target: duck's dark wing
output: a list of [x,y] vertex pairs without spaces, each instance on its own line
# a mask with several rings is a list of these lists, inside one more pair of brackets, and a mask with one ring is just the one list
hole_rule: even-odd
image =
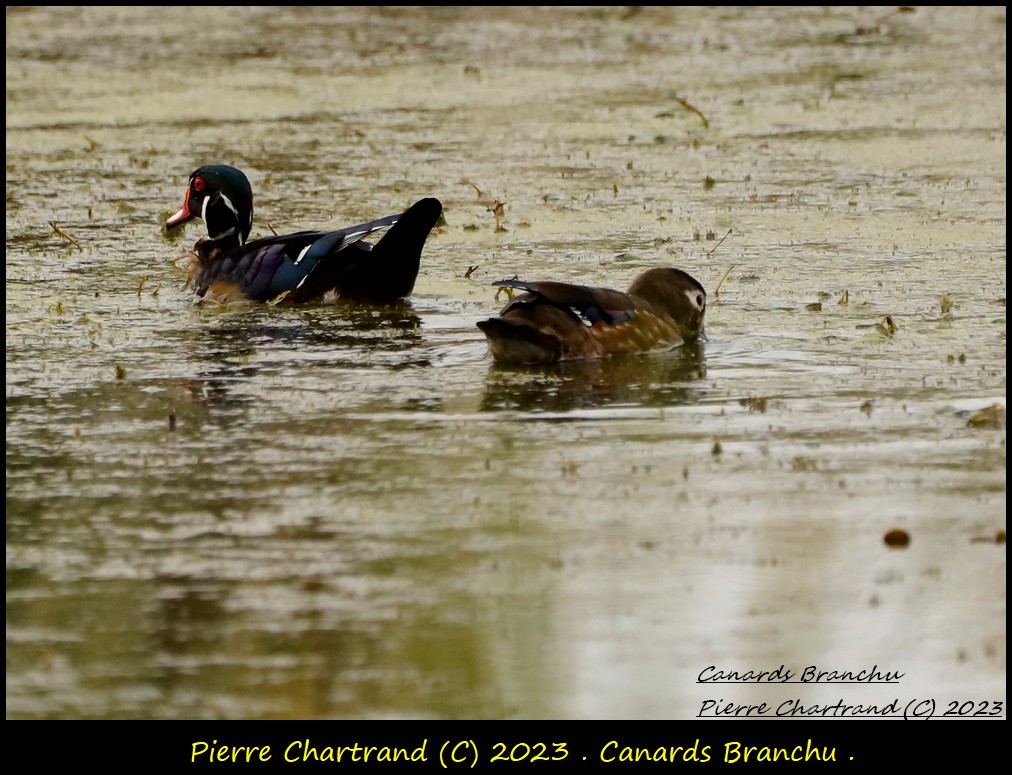
[[[220,301],[270,301],[284,294],[289,301],[309,301],[334,289],[339,295],[357,298],[372,298],[369,294],[355,291],[372,290],[375,297],[401,298],[411,292],[417,272],[421,249],[442,208],[437,200],[425,199],[403,213],[334,231],[308,231],[259,239],[236,248],[213,250],[201,257],[197,273],[190,279],[199,296]],[[370,234],[391,227],[376,246],[363,241]],[[372,281],[375,287],[366,287],[360,276]]]
[[194,280],[193,284],[198,295],[216,300],[230,301],[240,299],[255,301],[269,301],[301,287],[325,258],[346,249],[360,241],[373,232],[396,223],[399,216],[389,216],[385,218],[335,231],[307,231],[259,239],[238,247],[221,250],[212,249],[204,258],[199,275]]
[[611,289],[571,284],[553,281],[528,282],[514,279],[496,281],[493,286],[514,288],[528,292],[512,300],[499,314],[503,316],[518,304],[549,304],[568,311],[589,325],[604,323],[615,325],[636,318],[636,307],[634,299],[626,293]]

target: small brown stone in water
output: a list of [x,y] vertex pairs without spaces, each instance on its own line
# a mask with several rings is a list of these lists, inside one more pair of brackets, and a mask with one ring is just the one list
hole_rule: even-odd
[[893,548],[904,548],[910,544],[910,536],[905,530],[899,529],[893,529],[884,534],[884,542],[889,546]]

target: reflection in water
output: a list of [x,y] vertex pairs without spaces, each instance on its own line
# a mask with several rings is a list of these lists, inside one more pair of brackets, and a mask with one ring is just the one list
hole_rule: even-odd
[[705,389],[696,383],[706,377],[705,346],[702,342],[686,343],[667,352],[599,359],[574,360],[541,366],[520,368],[492,365],[481,404],[482,411],[510,410],[559,412],[616,405],[643,406],[672,406],[697,402],[705,395]]
[[[703,665],[901,669],[907,695],[1005,696],[1005,545],[972,541],[1005,528],[1005,427],[971,427],[953,409],[986,407],[1005,395],[1005,173],[1005,8],[925,6],[883,22],[845,7],[599,9],[583,7],[262,8],[188,9],[33,7],[8,8],[7,395],[7,714],[9,718],[693,717],[711,693],[694,682]],[[412,306],[193,306],[171,259],[182,247],[158,234],[180,191],[181,157],[229,158],[255,173],[262,219],[284,231],[364,221],[379,209],[437,194],[448,206],[427,250]],[[615,287],[649,266],[670,263],[690,268],[713,293],[707,348],[516,370],[490,367],[476,322],[501,308],[487,283],[516,274]],[[913,537],[907,550],[889,550],[881,536],[899,526]],[[838,701],[840,686],[800,687],[806,700]],[[844,701],[882,702],[874,687],[848,687]],[[773,701],[771,689],[757,685],[725,700]],[[670,74],[707,120],[674,101]],[[194,41],[207,65],[187,77]],[[898,324],[890,337],[874,333],[886,314]],[[297,34],[299,48],[263,49]],[[151,28],[158,27],[159,62],[151,60]]]
[[233,316],[227,313],[218,324],[186,330],[180,333],[196,338],[195,354],[210,360],[227,360],[247,359],[259,351],[273,351],[297,356],[301,353],[316,352],[329,353],[349,364],[362,363],[361,359],[348,357],[348,351],[364,348],[386,351],[401,351],[413,348],[420,340],[421,319],[408,301],[399,304],[380,307],[371,307],[358,304],[344,304],[304,306],[298,309],[246,309]]
[[305,306],[296,310],[285,308],[278,310],[246,309],[234,315],[226,315],[219,325],[173,330],[169,335],[181,341],[196,372],[184,381],[195,404],[221,409],[233,409],[248,405],[255,397],[232,391],[234,385],[247,385],[263,372],[296,377],[298,370],[402,368],[429,364],[427,358],[418,355],[422,323],[411,304],[406,302],[379,307],[350,303]]

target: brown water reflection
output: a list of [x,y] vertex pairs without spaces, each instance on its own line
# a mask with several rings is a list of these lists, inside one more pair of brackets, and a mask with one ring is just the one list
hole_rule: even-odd
[[[843,687],[852,703],[918,696],[1005,701],[1005,544],[1005,421],[973,423],[974,412],[1005,401],[1005,9],[921,8],[874,23],[885,11],[849,8],[148,8],[7,8],[6,393],[7,473],[7,718],[692,718],[705,700],[836,702],[841,686],[701,686],[701,669],[879,668],[906,673],[899,687]],[[403,307],[195,305],[173,260],[198,237],[194,226],[178,239],[160,230],[193,168],[213,161],[243,166],[255,184],[258,234],[358,223],[430,195],[444,201],[446,221],[429,239],[415,295]],[[686,268],[710,291],[706,344],[651,355],[518,371],[492,366],[477,321],[501,309],[490,282],[515,275],[619,287],[658,263]],[[882,535],[898,526],[912,536],[907,549],[888,549]],[[488,206],[504,201],[501,232]]]
[[609,406],[627,407],[672,406],[697,403],[705,399],[706,391],[691,384],[706,377],[704,344],[690,343],[669,352],[622,358],[571,361],[533,368],[519,368],[494,365],[491,369],[481,407],[485,411],[515,410],[519,411],[562,412]]

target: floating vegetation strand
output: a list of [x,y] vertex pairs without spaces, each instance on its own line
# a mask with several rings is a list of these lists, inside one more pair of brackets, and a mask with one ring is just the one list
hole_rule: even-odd
[[83,252],[83,248],[79,242],[75,239],[61,230],[55,221],[49,221],[49,225],[52,227],[52,236],[57,236],[68,241]]

